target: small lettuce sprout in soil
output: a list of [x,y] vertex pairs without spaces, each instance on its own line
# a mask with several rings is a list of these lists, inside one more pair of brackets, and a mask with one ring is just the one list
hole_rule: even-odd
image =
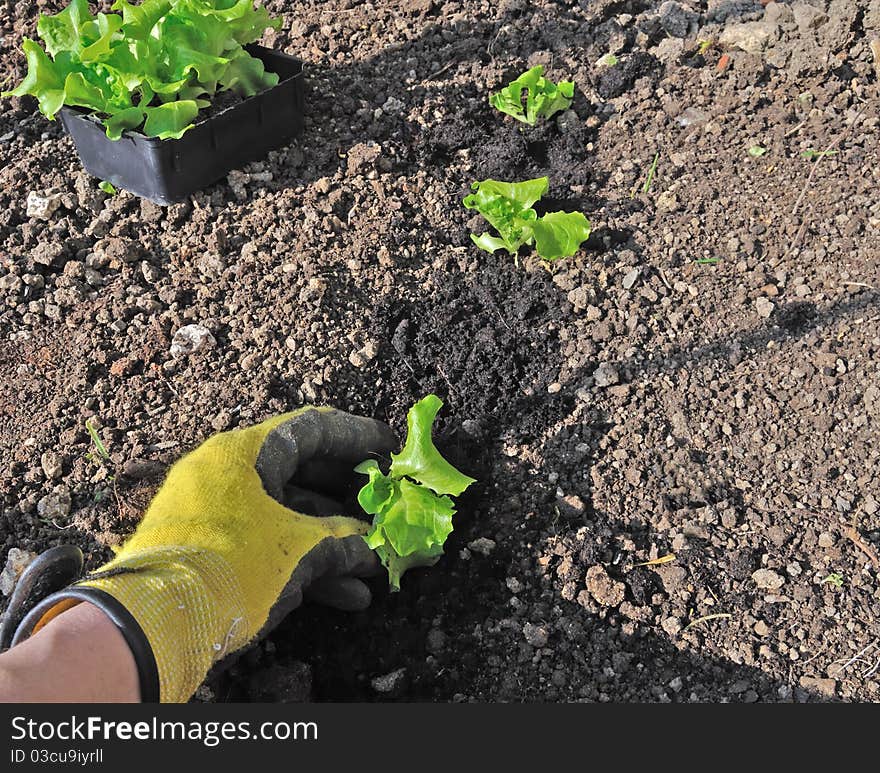
[[812,161],[827,156],[836,155],[839,151],[829,149],[821,151],[818,151],[814,149],[808,149],[802,152],[802,156],[805,160]]
[[105,193],[109,195],[114,195],[118,192],[113,184],[108,181],[101,181],[98,185],[99,189]]
[[466,208],[478,211],[497,231],[498,237],[487,233],[471,236],[474,243],[488,253],[504,248],[515,257],[521,245],[533,245],[541,258],[550,261],[574,255],[579,247],[589,236],[591,227],[587,218],[580,212],[552,212],[539,217],[532,207],[548,190],[549,178],[543,177],[516,183],[511,183],[489,180],[472,183],[473,193],[464,198],[463,203]]
[[[543,77],[543,66],[539,65],[528,70],[498,92],[490,95],[489,100],[491,105],[500,111],[513,117],[519,121],[534,126],[539,117],[549,118],[557,112],[567,109],[571,104],[574,93],[574,82],[566,81],[555,84]],[[525,105],[522,103],[525,94]]]
[[372,528],[365,537],[367,544],[376,551],[382,563],[387,569],[392,590],[399,590],[401,577],[409,568],[433,566],[443,553],[443,545],[453,529],[452,519],[455,509],[451,496],[458,496],[476,481],[459,471],[443,458],[432,442],[432,424],[443,402],[435,395],[431,394],[416,403],[407,414],[408,435],[402,453],[391,455],[392,460],[388,476],[383,474],[377,462],[371,458],[358,465],[354,471],[367,475],[370,481],[358,493],[358,501],[365,512],[373,516]]
[[841,588],[844,584],[844,579],[842,575],[838,573],[829,573],[820,583],[820,585],[828,583],[832,585],[837,588]]
[[26,37],[22,45],[29,71],[18,87],[1,96],[34,96],[42,113],[52,121],[63,106],[84,108],[98,115],[110,139],[118,140],[124,131],[140,129],[145,135],[162,139],[179,138],[191,127],[200,110],[210,105],[209,98],[219,91],[232,91],[245,98],[278,84],[278,75],[266,72],[262,61],[252,56],[242,47],[259,39],[267,28],[280,28],[280,20],[272,20],[264,8],[255,9],[253,0],[144,0],[138,5],[118,0],[110,7],[119,13],[91,15],[88,0],[72,0],[66,9],[55,15],[39,15],[37,33],[45,47]]

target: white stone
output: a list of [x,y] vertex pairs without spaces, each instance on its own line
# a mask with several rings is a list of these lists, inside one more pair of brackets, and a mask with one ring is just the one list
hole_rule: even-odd
[[170,353],[173,358],[178,359],[182,357],[204,349],[208,349],[216,345],[216,341],[208,329],[201,325],[191,324],[182,327],[174,334],[170,348]]
[[28,192],[26,203],[26,212],[27,216],[48,221],[51,217],[61,206],[61,193],[55,192],[39,193],[35,191]]

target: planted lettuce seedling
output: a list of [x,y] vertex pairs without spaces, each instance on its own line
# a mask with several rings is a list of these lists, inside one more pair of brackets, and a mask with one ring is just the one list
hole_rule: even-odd
[[589,236],[591,228],[588,219],[580,212],[552,212],[539,217],[533,207],[549,189],[549,178],[543,177],[516,183],[511,183],[489,180],[472,183],[473,193],[464,198],[463,203],[466,208],[478,211],[497,231],[498,237],[487,233],[471,236],[474,243],[488,253],[504,248],[515,257],[521,245],[533,245],[541,258],[550,261],[574,255],[579,247]]
[[574,92],[574,82],[562,81],[556,85],[543,76],[543,66],[537,65],[524,73],[498,92],[490,95],[489,100],[491,105],[500,111],[511,116],[517,120],[532,126],[536,123],[539,117],[549,118],[557,112],[567,109],[572,103]]
[[376,460],[368,459],[354,469],[369,477],[369,482],[359,491],[358,500],[365,512],[373,516],[372,528],[365,537],[367,544],[376,551],[387,571],[392,589],[399,590],[401,576],[411,568],[432,566],[442,556],[444,543],[453,529],[454,502],[451,498],[464,492],[475,480],[463,474],[442,457],[432,441],[432,425],[443,402],[435,395],[431,394],[416,403],[407,414],[408,436],[400,454],[392,454],[389,475],[384,475]]
[[3,96],[35,96],[42,113],[52,121],[63,106],[85,108],[99,117],[109,138],[118,140],[125,130],[140,129],[143,134],[161,139],[179,138],[190,128],[200,110],[210,105],[209,98],[219,91],[232,91],[245,98],[278,84],[278,75],[266,71],[263,62],[242,47],[259,39],[267,28],[279,29],[281,20],[271,19],[264,8],[254,9],[253,0],[145,0],[138,5],[118,0],[111,7],[120,13],[91,15],[88,0],[72,0],[66,9],[55,15],[40,15],[36,30],[45,47],[26,37],[22,43],[29,70],[20,85]]

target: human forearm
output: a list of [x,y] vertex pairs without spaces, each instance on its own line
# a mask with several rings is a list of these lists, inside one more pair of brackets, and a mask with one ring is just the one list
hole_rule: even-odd
[[0,702],[136,702],[140,700],[137,669],[131,652],[122,635],[111,620],[93,604],[81,603],[59,615],[33,636],[0,656]]

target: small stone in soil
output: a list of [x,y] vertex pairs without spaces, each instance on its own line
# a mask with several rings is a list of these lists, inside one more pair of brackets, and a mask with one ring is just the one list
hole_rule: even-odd
[[823,697],[832,699],[836,696],[837,686],[836,680],[828,678],[818,678],[806,676],[800,677],[800,684],[803,688],[817,693]]
[[531,623],[526,623],[523,627],[523,633],[524,637],[529,644],[537,648],[541,648],[547,645],[549,638],[548,631],[543,626],[535,625]]
[[178,359],[185,355],[191,354],[197,351],[213,347],[217,343],[208,329],[201,325],[191,324],[181,328],[174,334],[169,352],[173,358]]
[[624,289],[628,290],[632,288],[638,279],[640,272],[638,268],[634,268],[627,273],[622,281],[622,285]]
[[431,653],[436,655],[444,650],[446,642],[446,636],[444,632],[438,629],[431,629],[427,635],[426,644],[426,649]]
[[63,472],[61,459],[57,452],[49,450],[43,453],[41,457],[41,466],[47,478],[51,480],[60,478]]
[[51,219],[52,215],[62,206],[62,196],[60,192],[54,191],[43,193],[32,191],[28,193],[26,201],[26,216],[47,221]]
[[611,607],[617,606],[625,599],[625,584],[610,577],[604,567],[600,565],[594,565],[586,572],[586,586],[592,597],[601,605]]
[[37,556],[37,554],[32,552],[13,547],[9,551],[7,557],[6,564],[0,576],[0,591],[5,596],[11,595],[19,578],[24,571]]
[[596,370],[593,375],[595,386],[602,388],[609,387],[619,382],[619,375],[617,370],[611,365],[607,363],[602,363]]
[[69,490],[64,487],[58,487],[55,491],[41,498],[37,504],[37,512],[40,517],[47,520],[60,520],[66,518],[70,511],[71,503],[71,496]]
[[485,556],[489,556],[496,546],[495,541],[484,537],[481,537],[467,544],[468,549],[473,553],[477,553]]
[[371,685],[374,691],[381,693],[390,693],[396,690],[402,686],[405,679],[406,672],[406,668],[400,668],[380,677],[376,677],[371,680]]
[[761,318],[769,318],[775,309],[775,305],[765,297],[761,295],[755,302],[756,311]]
[[752,578],[758,587],[763,589],[774,590],[779,589],[785,583],[785,579],[781,575],[774,571],[769,569],[759,569],[752,574]]

